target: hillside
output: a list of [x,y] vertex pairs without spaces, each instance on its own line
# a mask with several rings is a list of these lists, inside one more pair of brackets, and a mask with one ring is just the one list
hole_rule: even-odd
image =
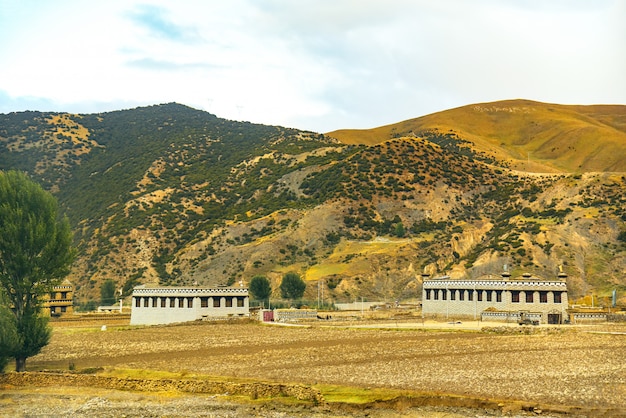
[[[499,272],[504,263],[512,267],[514,273],[526,271],[550,277],[561,264],[569,275],[568,283],[573,299],[587,295],[608,296],[613,289],[626,294],[626,173],[584,169],[603,159],[585,155],[574,175],[563,167],[573,162],[564,158],[538,159],[538,150],[515,161],[512,156],[516,146],[513,137],[498,133],[502,112],[479,112],[468,106],[462,112],[485,116],[494,122],[471,125],[469,115],[453,132],[441,122],[428,121],[429,116],[363,133],[350,130],[351,142],[344,137],[227,120],[176,103],[106,113],[85,115],[27,112],[0,115],[0,169],[23,169],[57,196],[72,223],[79,254],[70,279],[76,284],[79,303],[98,299],[100,284],[112,278],[127,296],[140,283],[217,285],[250,280],[255,274],[266,274],[277,288],[283,273],[297,270],[308,282],[306,298],[316,299],[318,287],[324,289],[325,298],[339,302],[362,298],[389,301],[420,296],[420,272],[467,277]],[[558,126],[546,120],[547,109],[512,115],[528,122],[509,130],[534,131],[537,138],[560,137],[560,130],[576,130],[583,115],[619,141],[625,123],[608,107],[569,108],[578,118],[561,116]],[[520,165],[552,174],[529,173],[513,170]],[[373,132],[385,132],[386,140],[373,140]],[[612,170],[622,169],[623,158],[610,166]],[[608,144],[602,135],[592,142]],[[492,148],[484,146],[502,136]],[[549,135],[537,127],[554,130]]]
[[477,152],[483,152],[503,162],[507,162],[511,168],[529,172],[566,172],[571,173],[594,172],[626,172],[626,106],[614,105],[572,106],[542,103],[525,100],[511,100],[465,106],[369,130],[339,130],[327,134],[347,144],[376,144],[396,137],[409,136],[420,136],[429,131],[453,133],[469,141]]

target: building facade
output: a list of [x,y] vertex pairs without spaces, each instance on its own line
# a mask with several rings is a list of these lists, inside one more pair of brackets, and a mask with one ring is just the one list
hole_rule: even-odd
[[154,325],[194,321],[203,319],[237,317],[249,316],[249,298],[248,289],[241,287],[219,287],[215,288],[193,287],[159,287],[139,286],[134,288],[132,295],[130,325]]
[[425,316],[431,315],[441,317],[460,317],[476,319],[505,320],[518,320],[525,318],[536,320],[542,323],[557,324],[561,323],[567,319],[568,299],[566,281],[567,276],[561,272],[555,280],[548,280],[525,274],[521,277],[511,278],[507,271],[498,276],[486,276],[476,279],[452,279],[447,276],[436,278],[423,277],[422,311]]
[[61,284],[53,287],[52,291],[48,294],[46,296],[43,303],[44,312],[48,313],[51,316],[61,316],[71,314],[73,313],[73,300],[74,286],[68,280],[64,280]]

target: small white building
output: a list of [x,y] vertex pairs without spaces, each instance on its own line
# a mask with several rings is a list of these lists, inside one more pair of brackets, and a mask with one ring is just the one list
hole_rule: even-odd
[[214,318],[245,317],[249,316],[249,296],[247,288],[239,287],[216,287],[212,288],[200,287],[161,287],[139,286],[134,288],[132,295],[130,325],[151,325],[187,322]]
[[523,317],[544,323],[559,324],[567,319],[568,300],[566,280],[567,276],[562,272],[554,279],[541,279],[528,274],[513,278],[506,270],[499,276],[484,276],[477,279],[452,279],[447,276],[436,278],[423,277],[422,311],[424,315],[432,315],[442,317],[462,317],[489,320],[519,320]]

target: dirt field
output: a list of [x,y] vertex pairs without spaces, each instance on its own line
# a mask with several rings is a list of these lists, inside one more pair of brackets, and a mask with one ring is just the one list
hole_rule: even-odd
[[[109,327],[105,332],[98,326],[56,327],[51,344],[26,364],[29,370],[56,369],[61,370],[103,367],[107,369],[137,369],[167,371],[186,376],[197,374],[277,382],[299,383],[312,386],[330,384],[369,388],[389,388],[429,394],[458,396],[473,399],[494,400],[504,406],[515,400],[534,406],[530,410],[572,412],[582,416],[626,416],[626,327],[509,327],[485,328],[485,324],[384,324],[382,328],[350,327],[350,322],[337,327],[318,326],[302,327],[271,326],[250,322],[246,323],[204,323],[188,325],[134,328],[128,327]],[[19,388],[5,388],[3,410],[25,415],[23,410],[6,408],[13,396],[26,396]],[[474,416],[478,412],[456,411],[440,415],[435,411],[432,416]],[[401,415],[383,415],[377,416],[427,416],[425,411],[411,415],[408,409]],[[272,414],[251,409],[248,416],[268,416]],[[271,416],[301,416],[278,410]],[[231,416],[222,411],[212,416]],[[184,397],[177,397],[177,402],[186,402]],[[316,416],[310,411],[302,416]],[[176,416],[166,411],[161,415]]]

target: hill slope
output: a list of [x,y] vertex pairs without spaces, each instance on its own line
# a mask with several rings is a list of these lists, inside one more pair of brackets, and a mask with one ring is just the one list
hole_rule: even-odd
[[[481,148],[459,128],[454,132],[423,123],[419,136],[388,127],[390,139],[370,145],[345,145],[328,136],[286,128],[231,121],[177,104],[169,104],[91,115],[27,112],[0,115],[0,169],[23,169],[57,195],[72,223],[79,253],[72,275],[80,303],[99,298],[100,283],[112,278],[127,296],[135,285],[143,283],[216,285],[250,280],[255,274],[266,274],[277,288],[283,273],[296,270],[308,280],[307,297],[315,299],[319,285],[331,300],[344,301],[360,297],[389,300],[419,296],[421,271],[465,277],[498,272],[504,263],[513,267],[513,274],[526,271],[550,277],[561,264],[570,276],[568,284],[574,298],[588,294],[607,295],[615,288],[626,290],[626,173],[543,174],[523,173],[507,168],[513,165],[505,147]],[[589,117],[619,132],[621,121],[603,107],[585,109]],[[536,163],[556,170],[556,159]],[[498,137],[497,124],[490,127],[493,137]]]
[[453,132],[460,137],[472,142],[477,151],[486,153],[501,161],[508,161],[512,168],[533,172],[626,172],[626,106],[613,105],[573,106],[550,104],[521,100],[511,100],[465,106],[369,130],[341,130],[328,133],[328,135],[348,144],[376,144],[400,136],[419,136],[428,131]]

